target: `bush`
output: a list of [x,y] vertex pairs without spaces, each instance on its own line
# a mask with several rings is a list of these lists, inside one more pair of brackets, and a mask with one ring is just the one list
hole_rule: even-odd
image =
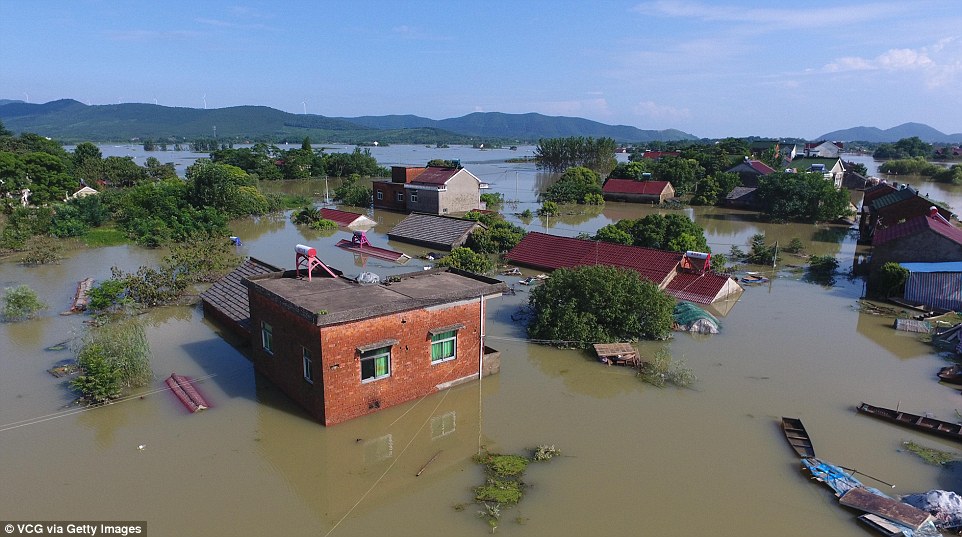
[[602,188],[599,174],[587,168],[581,167],[573,167],[567,169],[557,181],[549,187],[543,195],[543,200],[559,203],[585,203],[586,197],[591,194],[601,195]]
[[149,364],[150,348],[142,325],[134,321],[124,320],[93,329],[87,332],[80,341],[77,356],[77,362],[83,374],[71,381],[71,387],[78,391],[89,404],[100,404],[120,396],[125,389],[140,387],[145,385],[154,377]]
[[7,287],[4,292],[3,299],[3,317],[5,321],[17,321],[29,319],[35,317],[38,312],[46,308],[46,304],[40,301],[35,291],[26,285],[21,285],[16,287]]
[[479,229],[472,233],[465,245],[477,252],[493,254],[507,252],[519,243],[526,233],[524,229],[505,220],[497,215],[483,215],[479,220],[486,225],[488,229]]
[[558,204],[552,201],[544,201],[538,211],[538,216],[556,216],[560,211]]
[[788,246],[783,249],[787,252],[795,254],[799,253],[804,249],[802,241],[798,237],[792,238]]
[[444,257],[436,262],[436,266],[441,267],[451,267],[479,274],[484,274],[490,272],[493,267],[493,263],[486,255],[472,251],[471,249],[463,247],[459,247],[452,250],[450,255]]
[[555,270],[550,278],[530,292],[529,305],[533,314],[526,329],[530,338],[561,346],[588,348],[594,343],[666,338],[670,333],[674,300],[652,283],[641,278],[638,273],[625,269],[599,265]]
[[499,208],[504,203],[504,199],[503,194],[499,193],[484,193],[480,195],[481,201],[485,203],[486,208],[490,210],[495,210]]
[[839,264],[838,260],[834,256],[828,255],[813,255],[809,260],[809,270],[814,273],[818,274],[829,275],[833,273],[838,268]]
[[667,351],[660,351],[650,360],[642,363],[639,369],[639,375],[642,380],[657,387],[663,387],[668,384],[672,384],[679,387],[688,387],[697,380],[691,368],[687,367],[682,363],[673,361],[670,355]]
[[894,296],[900,294],[901,289],[907,281],[909,276],[909,270],[894,262],[886,262],[881,268],[876,279],[877,283],[877,293],[882,296]]

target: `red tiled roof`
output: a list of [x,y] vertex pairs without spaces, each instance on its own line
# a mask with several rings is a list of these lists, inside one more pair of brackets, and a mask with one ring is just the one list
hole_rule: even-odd
[[637,181],[630,179],[609,178],[604,184],[603,189],[603,193],[649,195],[658,196],[662,194],[669,184],[667,181]]
[[681,259],[683,254],[648,248],[615,244],[599,241],[591,241],[550,235],[537,232],[530,232],[504,257],[510,262],[548,270],[598,264],[619,267],[634,270],[647,279],[659,285],[663,283],[673,274]]
[[665,285],[665,292],[677,299],[705,304],[709,304],[717,299],[728,283],[728,278],[711,272],[696,274],[676,271],[684,254],[654,249],[562,237],[530,231],[505,257],[509,262],[547,270],[599,264],[629,269],[660,286]]
[[720,292],[728,282],[729,278],[712,272],[705,272],[700,274],[679,272],[669,283],[665,290],[670,295],[677,299],[706,304],[712,303],[718,296]]
[[461,170],[453,168],[428,167],[425,171],[416,176],[411,182],[419,184],[423,184],[444,185],[456,174]]
[[320,211],[321,216],[325,219],[333,221],[339,225],[345,227],[349,226],[357,219],[363,215],[356,213],[326,208],[321,208]]
[[681,155],[680,151],[645,151],[643,154],[643,158],[650,159],[659,159],[663,157],[677,157]]
[[747,164],[758,172],[763,175],[767,175],[775,172],[775,170],[763,162],[756,160],[750,160]]
[[938,218],[934,218],[926,215],[927,216],[918,216],[886,228],[877,230],[874,234],[872,244],[877,245],[883,244],[892,240],[908,236],[914,235],[922,231],[930,230],[958,244],[962,245],[962,229],[947,223]]

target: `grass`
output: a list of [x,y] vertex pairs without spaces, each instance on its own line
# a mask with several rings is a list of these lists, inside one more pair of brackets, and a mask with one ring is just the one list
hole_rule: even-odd
[[911,441],[903,442],[905,449],[917,455],[928,464],[937,465],[943,465],[960,459],[957,454],[948,452],[922,446]]
[[81,239],[87,247],[102,247],[122,245],[130,242],[124,232],[112,226],[105,226],[89,230]]

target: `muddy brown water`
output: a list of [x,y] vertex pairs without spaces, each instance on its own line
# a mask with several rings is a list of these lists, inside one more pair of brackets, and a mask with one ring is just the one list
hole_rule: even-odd
[[[540,444],[556,444],[564,456],[529,468],[525,481],[531,485],[520,505],[504,511],[498,535],[865,535],[852,512],[841,509],[828,489],[808,479],[778,428],[780,415],[801,417],[812,435],[818,456],[895,484],[894,494],[905,494],[939,488],[961,491],[962,475],[956,469],[928,466],[901,447],[906,440],[958,453],[958,445],[855,414],[860,400],[957,421],[962,399],[958,390],[936,382],[935,373],[948,359],[914,336],[893,331],[892,318],[859,312],[862,284],[841,274],[858,250],[846,227],[763,224],[746,214],[699,208],[688,212],[706,229],[714,251],[724,252],[761,231],[785,244],[799,236],[812,252],[836,254],[843,266],[833,285],[814,284],[786,265],[805,263],[787,255],[768,284],[747,288],[722,321],[722,333],[711,336],[676,335],[669,341],[640,344],[643,355],[666,351],[692,368],[699,379],[690,389],[657,388],[641,383],[628,369],[602,366],[581,352],[528,344],[516,315],[527,299],[527,290],[488,302],[487,344],[502,351],[501,374],[330,428],[318,425],[253,369],[243,350],[228,343],[197,307],[158,308],[142,316],[152,348],[154,383],[123,402],[91,410],[61,410],[71,397],[63,382],[44,371],[71,351],[44,350],[82,332],[84,315],[58,316],[68,305],[77,281],[84,277],[107,278],[111,264],[131,270],[158,260],[160,253],[129,246],[70,251],[60,264],[26,268],[9,258],[0,264],[0,286],[30,284],[50,306],[38,320],[0,324],[0,520],[147,520],[147,535],[485,535],[489,531],[471,500],[483,474],[470,458],[481,449],[522,454]],[[281,217],[233,223],[233,231],[245,241],[241,252],[284,266],[293,266],[293,244],[305,241],[317,247],[325,261],[349,274],[372,270],[382,276],[419,269],[429,263],[416,258],[400,267],[378,259],[360,259],[331,245],[347,234],[309,235]],[[597,213],[531,221],[528,228],[570,235],[652,211],[636,205],[609,204]],[[507,178],[493,188],[512,198],[517,167],[520,198],[508,211],[532,207],[537,174],[525,166],[493,162],[472,167]],[[213,405],[209,411],[190,416],[170,393],[161,391],[162,380],[173,371],[203,380],[197,386]],[[417,255],[428,251],[388,241],[385,234],[402,216],[375,211],[371,242]],[[276,185],[310,190],[313,185]],[[419,478],[414,475],[438,453]]]

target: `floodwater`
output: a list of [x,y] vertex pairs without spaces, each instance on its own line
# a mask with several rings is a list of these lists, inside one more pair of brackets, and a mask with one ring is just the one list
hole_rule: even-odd
[[[50,306],[38,320],[0,324],[0,520],[146,520],[148,535],[422,536],[483,535],[489,531],[472,501],[472,488],[484,480],[471,458],[481,449],[520,454],[540,444],[555,444],[565,456],[530,466],[525,481],[531,485],[520,505],[504,511],[498,535],[694,535],[865,536],[853,513],[840,508],[829,490],[807,478],[779,430],[779,416],[802,417],[821,457],[896,485],[893,494],[906,494],[938,488],[962,491],[962,474],[954,467],[931,467],[901,448],[906,439],[958,454],[958,445],[855,414],[860,400],[955,421],[962,402],[959,391],[936,382],[935,373],[949,359],[913,336],[892,330],[892,318],[859,312],[862,283],[843,274],[858,251],[846,226],[764,224],[748,214],[701,208],[687,211],[706,229],[713,251],[726,253],[733,244],[745,249],[752,234],[762,232],[784,244],[798,236],[812,253],[836,255],[842,267],[833,285],[813,284],[787,265],[804,263],[787,255],[767,285],[747,288],[723,319],[722,333],[708,337],[677,333],[670,341],[641,343],[643,355],[667,352],[693,369],[699,380],[690,389],[656,388],[638,381],[629,369],[602,366],[583,353],[528,344],[516,315],[527,299],[526,290],[488,302],[487,344],[502,351],[501,374],[327,429],[316,423],[253,369],[242,347],[233,346],[196,306],[159,308],[144,315],[156,381],[130,398],[100,409],[61,409],[72,398],[62,381],[44,372],[71,352],[44,350],[82,332],[84,315],[63,316],[79,278],[108,278],[111,264],[130,270],[159,261],[160,253],[131,246],[71,251],[60,264],[25,268],[9,258],[0,264],[0,286],[31,285]],[[401,267],[376,259],[360,259],[332,245],[347,233],[322,236],[296,228],[284,216],[233,223],[244,253],[282,266],[293,267],[293,245],[306,242],[318,248],[324,261],[350,275],[369,270],[384,276],[419,269],[428,263],[416,258]],[[400,146],[394,163],[412,164],[454,155],[511,201],[505,212],[534,208],[536,188],[549,180],[527,164],[507,164],[502,159],[524,151],[439,150]],[[637,205],[609,203],[600,211],[529,222],[527,228],[570,236],[652,211]],[[213,405],[210,410],[190,416],[161,383],[173,371],[202,380],[197,387]],[[417,256],[427,250],[388,241],[385,235],[402,216],[376,210],[370,241]],[[323,181],[272,186],[323,195]],[[959,189],[942,198],[960,207]]]

